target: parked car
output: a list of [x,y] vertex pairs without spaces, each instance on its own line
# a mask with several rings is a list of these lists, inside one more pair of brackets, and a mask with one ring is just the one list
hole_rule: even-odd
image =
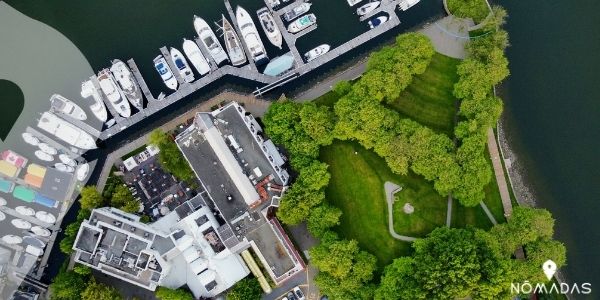
[[297,285],[293,290],[293,291],[295,295],[297,299],[298,297],[298,300],[305,300],[305,297],[303,293],[299,287]]
[[296,296],[295,296],[293,291],[290,291],[287,296],[288,299],[291,300],[297,300]]

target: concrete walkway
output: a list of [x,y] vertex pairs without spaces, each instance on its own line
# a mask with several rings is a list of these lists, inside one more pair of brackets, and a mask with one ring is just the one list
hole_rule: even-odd
[[498,147],[493,129],[489,128],[487,132],[487,140],[489,153],[493,164],[494,173],[497,181],[502,202],[504,211],[505,218],[509,218],[512,214],[512,204],[504,171],[501,160],[500,161],[501,157],[499,153]]
[[488,218],[489,218],[493,225],[497,225],[498,223],[495,219],[493,215],[488,208],[486,204],[482,201],[481,200],[480,205],[484,211]]
[[469,29],[472,24],[469,20],[456,18],[452,16],[447,16],[447,17],[427,25],[419,31],[429,37],[433,44],[436,51],[447,56],[459,59],[463,59],[466,55],[465,46],[469,39]]
[[391,182],[385,182],[384,187],[386,195],[386,200],[388,208],[388,228],[391,235],[396,239],[409,242],[416,240],[416,238],[402,235],[396,233],[393,227],[393,212],[394,194],[399,191],[401,187]]

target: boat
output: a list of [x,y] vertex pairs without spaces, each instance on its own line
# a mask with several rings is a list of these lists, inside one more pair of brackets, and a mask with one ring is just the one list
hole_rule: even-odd
[[327,44],[323,44],[305,53],[304,58],[309,62],[322,55],[326,53],[330,50],[330,46]]
[[270,42],[275,46],[281,49],[282,45],[282,35],[277,26],[273,17],[267,8],[263,7],[257,11],[257,13],[261,26]]
[[165,59],[162,55],[159,55],[153,60],[155,68],[160,75],[163,81],[167,87],[173,90],[177,90],[178,84],[178,83],[172,72]]
[[183,45],[183,50],[185,54],[191,63],[200,75],[204,75],[210,72],[210,66],[208,62],[195,42],[184,38]]
[[67,173],[71,173],[75,171],[75,168],[72,167],[62,163],[56,163],[54,166],[56,170]]
[[82,82],[81,95],[84,99],[92,96],[94,103],[89,107],[92,112],[96,118],[102,122],[106,122],[108,118],[107,110],[103,100],[101,96],[90,80]]
[[247,59],[242,45],[239,38],[230,22],[222,15],[222,26],[223,34],[225,42],[225,46],[229,55],[232,65],[237,66],[241,65],[247,62]]
[[384,23],[388,20],[388,17],[386,16],[379,16],[381,17],[374,18],[368,21],[368,24],[371,29],[372,29]]
[[43,161],[50,162],[54,160],[54,157],[51,155],[41,150],[36,150],[34,153],[37,158]]
[[398,5],[401,10],[405,11],[407,10],[419,2],[421,0],[403,0],[401,1],[400,1],[399,5]]
[[54,155],[58,154],[58,153],[57,149],[45,143],[42,143],[38,144],[39,149],[44,152],[50,155]]
[[194,81],[194,74],[187,61],[183,55],[178,49],[171,47],[170,50],[171,59],[174,65],[185,82],[190,83]]
[[51,109],[56,112],[59,112],[69,116],[75,119],[83,121],[87,119],[86,113],[78,105],[64,97],[58,94],[53,94],[50,98],[51,105]]
[[122,61],[118,59],[114,59],[111,66],[110,70],[116,80],[119,87],[127,99],[133,106],[139,110],[143,110],[143,96],[140,87],[133,74],[127,65]]
[[194,16],[194,27],[198,35],[201,42],[208,51],[215,62],[218,65],[229,59],[223,48],[219,42],[213,31],[206,22],[205,20],[197,16]]
[[363,0],[347,0],[348,5],[351,7],[361,2]]
[[281,4],[282,3],[278,0],[266,0],[266,3],[273,9]]
[[285,73],[294,67],[295,60],[292,54],[289,52],[285,54],[270,61],[264,70],[263,74],[271,76],[279,76]]
[[119,115],[126,118],[131,116],[131,109],[126,99],[124,94],[119,90],[113,77],[109,69],[102,69],[98,74],[98,79],[100,87],[103,92],[106,96],[110,103],[112,105]]
[[78,181],[84,181],[87,177],[89,173],[90,169],[90,167],[88,163],[84,163],[77,167],[75,174]]
[[30,145],[37,146],[40,142],[40,140],[32,134],[27,132],[23,132],[21,136],[26,143]]
[[67,154],[61,154],[58,156],[60,161],[65,164],[72,167],[76,167],[77,166],[77,162],[69,157]]
[[360,16],[366,15],[376,9],[380,5],[380,1],[372,1],[374,2],[370,2],[362,6],[357,9],[357,14]]
[[95,139],[90,134],[49,112],[44,112],[41,117],[37,125],[41,129],[55,136],[61,140],[75,147],[83,149],[96,149]]
[[309,27],[314,24],[316,24],[316,16],[313,14],[309,14],[299,18],[293,22],[288,26],[288,31],[291,33],[297,33]]
[[243,7],[237,6],[236,11],[236,19],[242,35],[250,55],[253,59],[256,64],[264,63],[268,61],[268,57],[266,53],[265,48],[261,40],[257,29],[249,14]]
[[295,7],[291,10],[283,14],[283,17],[285,21],[290,22],[293,20],[309,11],[312,4],[313,3],[305,2]]

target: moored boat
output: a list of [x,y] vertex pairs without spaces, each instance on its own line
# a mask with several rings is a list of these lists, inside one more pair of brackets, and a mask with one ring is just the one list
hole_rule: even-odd
[[75,171],[75,168],[72,167],[62,163],[56,163],[54,166],[56,169],[62,172],[71,173]]
[[43,161],[50,162],[54,160],[54,157],[51,155],[42,151],[43,150],[36,150],[34,153],[35,156],[39,159]]
[[304,55],[305,59],[309,62],[322,55],[326,53],[330,50],[330,46],[327,44],[323,44],[309,51]]
[[283,17],[285,21],[289,22],[302,15],[309,11],[312,4],[312,3],[309,2],[305,2],[295,7],[291,10],[283,14]]
[[111,66],[110,70],[116,80],[119,87],[122,91],[127,99],[133,106],[139,110],[143,110],[143,98],[141,90],[137,82],[128,66],[122,61],[118,59],[114,59]]
[[232,65],[237,66],[241,65],[247,62],[246,56],[239,38],[236,33],[235,30],[228,20],[222,15],[222,27],[225,44],[228,53],[231,61]]
[[73,146],[83,149],[93,149],[97,148],[94,138],[90,134],[49,112],[44,112],[40,118],[37,126],[47,132],[55,136],[61,140]]
[[280,5],[281,4],[280,0],[266,0],[266,3],[273,9]]
[[61,162],[65,164],[73,167],[77,166],[77,162],[69,157],[67,154],[60,154],[58,157]]
[[399,5],[398,5],[401,10],[405,11],[407,10],[418,3],[421,0],[403,0],[401,1],[400,1]]
[[190,83],[194,81],[194,76],[192,71],[187,61],[183,55],[178,49],[171,47],[170,50],[171,59],[173,63],[180,75],[182,77],[184,81]]
[[281,49],[282,45],[282,35],[275,22],[274,18],[265,6],[257,11],[257,13],[261,26],[270,42],[275,46]]
[[352,7],[353,6],[361,2],[363,0],[347,0],[348,5]]
[[87,119],[87,115],[78,105],[59,94],[54,94],[50,97],[51,107],[53,111],[62,113],[71,117],[75,119],[83,121]]
[[362,6],[357,9],[357,13],[360,17],[361,16],[365,15],[375,10],[380,5],[380,1],[372,1],[374,2],[370,2]]
[[119,114],[123,117],[131,117],[131,109],[123,93],[119,90],[113,77],[109,70],[110,69],[102,69],[98,74],[98,79],[100,87],[103,92],[111,104]]
[[294,68],[295,60],[292,54],[289,52],[285,54],[270,61],[267,65],[263,73],[263,74],[271,76],[280,76],[287,73],[290,70]]
[[195,42],[184,38],[182,47],[185,54],[191,63],[200,75],[204,75],[210,72],[210,66],[208,62]]
[[205,20],[197,16],[194,16],[194,27],[196,31],[201,42],[208,51],[215,62],[218,65],[227,60],[228,57],[213,31],[206,22]]
[[84,181],[87,177],[89,173],[90,169],[90,167],[88,163],[83,163],[77,167],[76,172],[75,174],[78,181]]
[[23,139],[27,144],[35,146],[39,145],[40,141],[39,139],[32,134],[27,132],[25,132],[21,135]]
[[317,20],[315,15],[313,14],[309,14],[299,18],[293,22],[288,26],[288,31],[291,33],[297,33],[307,28],[316,23]]
[[261,40],[257,29],[253,21],[248,13],[243,7],[237,6],[236,11],[236,16],[237,22],[246,45],[250,55],[253,59],[256,64],[264,63],[268,61],[268,57],[266,53],[265,48]]
[[153,60],[155,68],[161,77],[161,78],[167,87],[173,90],[176,90],[178,86],[178,83],[172,72],[165,59],[162,55],[159,55]]
[[108,117],[107,109],[100,95],[94,86],[90,80],[82,82],[81,95],[83,98],[87,98],[91,96],[93,97],[94,103],[89,107],[92,112],[96,118],[102,122],[106,122]]
[[376,18],[374,18],[368,21],[368,24],[371,29],[372,29],[384,23],[388,20],[388,17],[386,16],[380,16]]
[[58,154],[58,150],[55,148],[45,143],[39,143],[38,146],[39,149],[44,152],[50,155],[56,155]]

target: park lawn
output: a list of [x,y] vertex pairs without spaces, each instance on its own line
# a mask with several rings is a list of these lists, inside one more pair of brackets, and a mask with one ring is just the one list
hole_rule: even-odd
[[401,94],[395,101],[388,103],[389,106],[397,111],[403,116],[410,118],[437,131],[445,133],[449,136],[453,136],[454,126],[454,120],[457,110],[457,100],[453,95],[454,84],[458,81],[457,66],[461,61],[435,52],[430,64],[423,74],[414,76],[412,82]]
[[312,100],[316,105],[321,106],[326,106],[332,109],[333,109],[334,104],[340,99],[339,95],[332,90],[319,97]]
[[[438,227],[445,226],[447,210],[447,198],[441,196],[433,189],[432,185],[416,175],[404,176],[406,180],[401,183],[402,190],[396,193],[395,197],[396,201],[393,206],[394,220],[394,229],[398,234],[416,237],[424,237],[433,230]],[[405,203],[410,203],[414,208],[414,212],[410,214],[406,214],[403,209]]]

